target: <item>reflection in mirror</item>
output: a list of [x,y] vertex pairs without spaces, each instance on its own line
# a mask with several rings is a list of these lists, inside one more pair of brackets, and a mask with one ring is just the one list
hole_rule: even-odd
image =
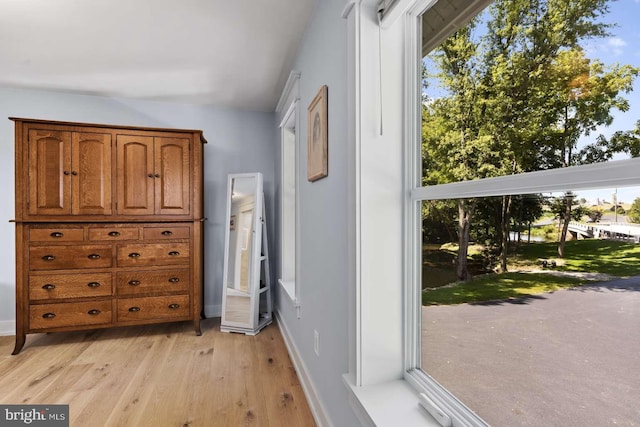
[[[640,186],[519,195],[424,201],[422,207],[422,368],[492,425],[514,425],[516,418],[539,426],[543,415],[555,425],[605,425],[616,419],[631,425],[638,413],[634,405],[640,398],[637,378],[628,372],[637,372],[640,343],[637,322],[640,309]],[[459,203],[465,203],[473,212],[469,225],[468,239],[459,239]],[[580,403],[573,406],[554,404],[539,406],[541,396],[548,396],[550,403],[579,396]],[[599,420],[583,409],[597,404]]]
[[256,176],[238,176],[231,179],[231,193],[229,217],[228,249],[228,260],[225,269],[226,273],[225,320],[249,325],[251,310],[252,272],[253,260],[255,256],[253,248],[254,244],[255,219],[257,184]]

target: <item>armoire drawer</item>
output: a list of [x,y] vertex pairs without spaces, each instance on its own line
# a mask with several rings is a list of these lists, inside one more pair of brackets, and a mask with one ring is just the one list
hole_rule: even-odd
[[159,243],[155,244],[142,244],[120,245],[117,249],[117,264],[119,267],[142,266],[169,265],[188,265],[190,260],[190,247],[189,243]]
[[112,266],[112,247],[101,245],[80,245],[76,246],[35,246],[29,248],[29,266],[30,270],[45,270],[68,269],[93,268],[107,268]]
[[45,329],[72,326],[78,326],[108,324],[112,322],[112,300],[104,300],[84,302],[30,305],[29,310],[29,325],[31,330]]
[[162,296],[139,298],[126,298],[118,299],[117,304],[117,321],[122,322],[142,320],[165,319],[169,320],[175,318],[185,318],[189,316],[190,312],[190,306],[189,295],[175,295],[173,296]]
[[139,240],[139,227],[90,227],[88,233],[90,241],[107,241],[130,240]]
[[32,228],[29,233],[29,241],[34,242],[64,242],[83,241],[84,237],[84,230],[81,228],[55,228]]
[[143,240],[156,240],[179,239],[188,239],[190,236],[190,228],[186,226],[174,226],[169,224],[166,226],[159,227],[157,226],[147,226],[143,227]]
[[49,300],[54,299],[77,298],[109,296],[112,295],[112,277],[111,273],[83,273],[79,274],[33,274],[29,276],[29,300]]
[[187,292],[190,284],[190,270],[186,268],[185,269],[145,271],[131,271],[117,273],[116,286],[118,296],[127,296],[154,293],[169,292]]

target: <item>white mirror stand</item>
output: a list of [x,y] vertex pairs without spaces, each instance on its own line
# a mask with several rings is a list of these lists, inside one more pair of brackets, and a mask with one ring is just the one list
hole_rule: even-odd
[[272,322],[272,303],[271,299],[267,236],[266,232],[262,174],[258,173],[230,174],[228,178],[228,190],[226,220],[222,307],[221,331],[244,333],[248,335],[255,335],[263,328]]

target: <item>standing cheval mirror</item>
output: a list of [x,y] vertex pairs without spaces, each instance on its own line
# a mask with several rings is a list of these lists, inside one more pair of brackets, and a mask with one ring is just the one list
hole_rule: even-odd
[[268,256],[268,248],[265,221],[262,173],[251,173],[249,174],[229,174],[228,181],[223,285],[221,331],[226,332],[236,332],[253,335],[272,322],[272,313]]

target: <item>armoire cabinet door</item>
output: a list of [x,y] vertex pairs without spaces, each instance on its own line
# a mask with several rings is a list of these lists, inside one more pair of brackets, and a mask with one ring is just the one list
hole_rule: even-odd
[[147,215],[151,214],[172,215],[190,215],[191,186],[190,181],[190,140],[186,138],[152,137],[129,135],[117,135],[117,178],[118,194],[117,213],[121,215]]
[[28,177],[29,205],[28,210],[30,215],[66,215],[71,213],[71,194],[70,190],[71,178],[71,132],[61,132],[49,130],[30,129],[28,135],[28,142],[29,172]]
[[117,213],[121,215],[143,215],[154,214],[154,187],[156,179],[154,174],[153,137],[129,135],[117,135],[117,152],[116,156],[117,168]]
[[72,155],[71,186],[72,214],[80,215],[87,214],[110,215],[112,211],[111,200],[111,153],[112,147],[110,134],[90,133],[84,133],[72,132]]
[[190,211],[190,167],[189,139],[157,137],[154,144],[155,152],[155,174],[156,178],[155,189],[155,196],[156,214],[188,215]]
[[29,134],[29,215],[54,215],[111,214],[111,138],[109,134],[71,132],[61,132],[43,129],[30,129]]

